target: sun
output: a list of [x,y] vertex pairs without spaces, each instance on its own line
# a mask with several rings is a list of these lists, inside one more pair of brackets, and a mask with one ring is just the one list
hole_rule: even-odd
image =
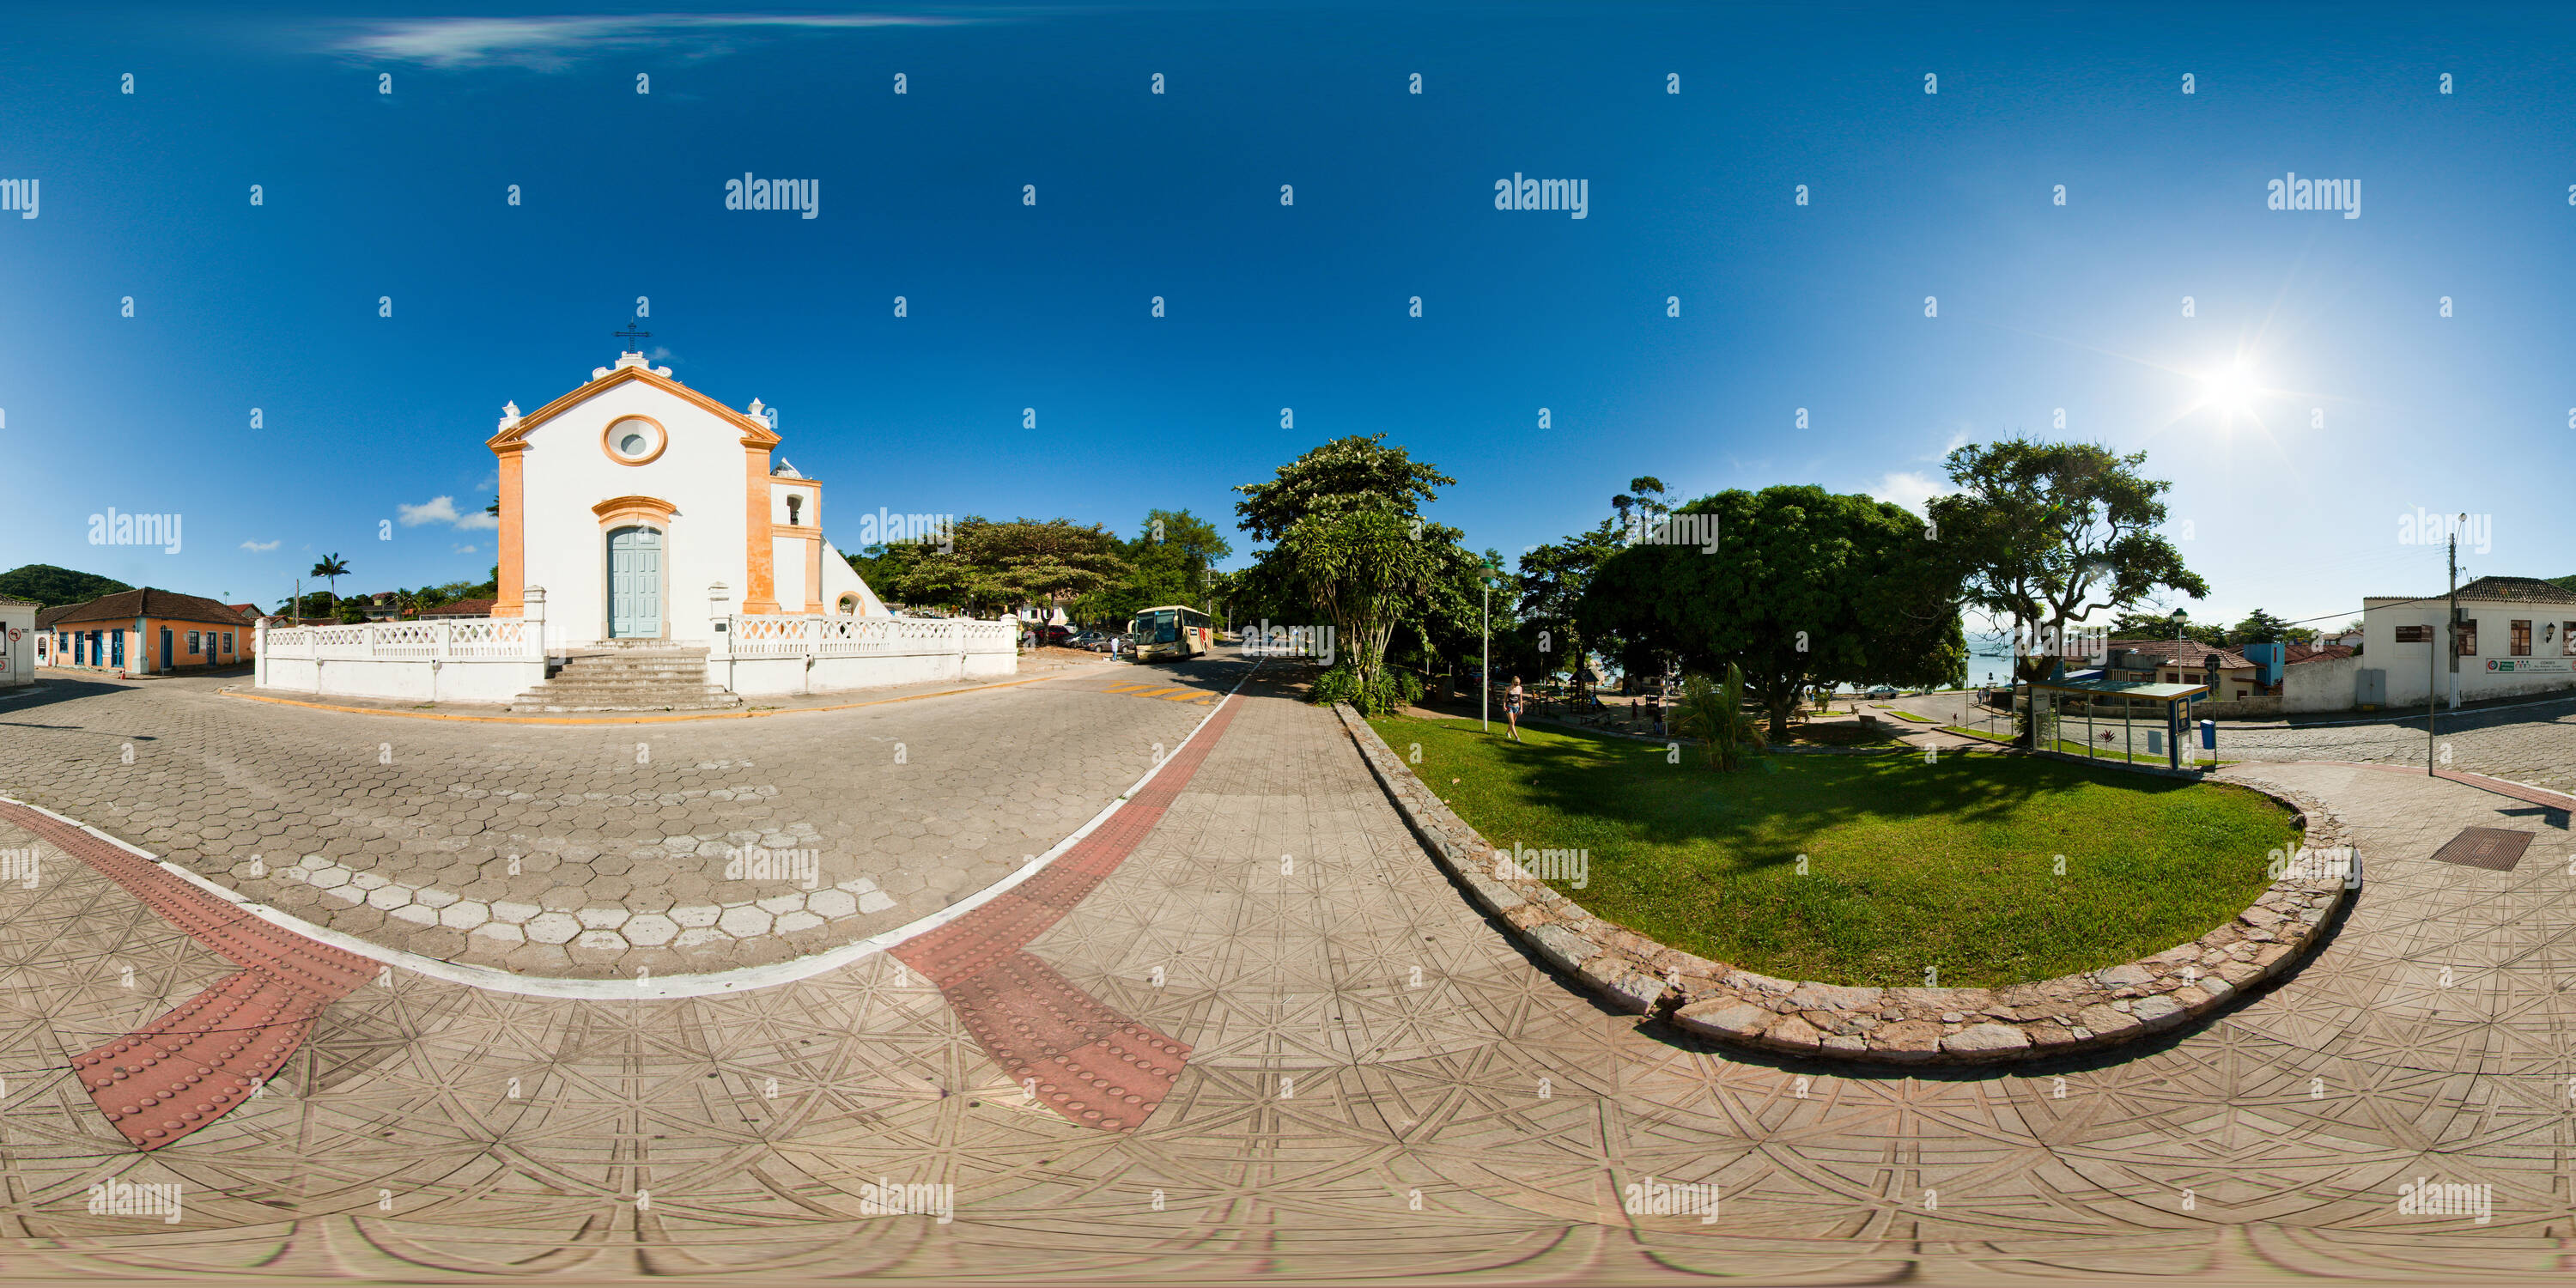
[[2259,388],[2251,370],[2241,362],[2201,375],[2201,404],[2231,417],[2250,412]]

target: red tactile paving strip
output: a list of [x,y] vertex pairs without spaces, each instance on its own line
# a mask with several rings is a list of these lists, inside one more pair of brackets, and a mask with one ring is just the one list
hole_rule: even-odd
[[102,1112],[131,1142],[148,1151],[171,1143],[214,1121],[252,1095],[284,1064],[323,1009],[377,974],[373,962],[282,929],[161,869],[159,865],[41,812],[0,801],[0,815],[106,875],[198,942],[243,967],[145,1027],[73,1060],[73,1070]]
[[2470,785],[2492,792],[2564,812],[2576,812],[2576,798],[2565,794],[2471,772],[2435,769],[2433,776]]
[[1156,826],[1228,726],[1239,705],[1222,705],[1196,737],[1114,815],[1029,880],[946,926],[897,945],[891,953],[938,985],[992,1060],[1054,1110],[1073,1122],[1115,1131],[1134,1130],[1167,1096],[1190,1052],[1190,1046],[1122,1016],[1066,980],[1024,948],[1096,889]]

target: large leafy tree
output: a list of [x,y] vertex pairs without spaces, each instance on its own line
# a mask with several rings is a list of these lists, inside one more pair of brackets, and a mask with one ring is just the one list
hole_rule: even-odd
[[1077,600],[1074,612],[1085,621],[1124,622],[1140,609],[1175,603],[1199,605],[1210,608],[1219,600],[1220,577],[1212,565],[1231,553],[1232,547],[1214,524],[1186,510],[1149,510],[1134,540],[1123,543],[1122,556],[1130,569],[1125,576]]
[[[1961,447],[1950,454],[1945,466],[1958,492],[1932,500],[1927,508],[1942,546],[1955,551],[1966,572],[1965,601],[2000,619],[2052,633],[2062,633],[2104,610],[2127,609],[2161,592],[2180,592],[2198,600],[2209,593],[2205,581],[2186,567],[2178,550],[2160,530],[2168,515],[2162,496],[2172,485],[2140,475],[2145,453],[2120,455],[2103,446],[2014,440]],[[2018,657],[2015,676],[2025,681],[2045,679],[2053,668],[2052,658]]]
[[1419,506],[1435,498],[1437,488],[1457,482],[1430,464],[1412,461],[1406,448],[1384,446],[1382,435],[1346,437],[1323,444],[1277,470],[1273,481],[1238,486],[1243,498],[1236,506],[1240,526],[1257,541],[1275,542],[1304,517],[1382,503],[1407,520],[1419,514]]
[[1756,492],[1728,491],[1684,505],[1680,512],[1715,515],[1720,538],[1713,553],[1694,545],[1645,544],[1624,548],[1603,562],[1577,608],[1577,619],[1588,633],[1617,638],[1631,657],[1675,659],[1690,673],[1713,676],[1734,664],[1769,715],[1773,739],[1784,738],[1795,705],[1811,685],[1874,682],[1925,686],[1958,682],[1967,653],[1956,609],[1962,577],[1955,550],[1930,538],[1922,521],[1899,506],[1804,485],[1782,485]]
[[2227,642],[2227,631],[2223,627],[2194,622],[2179,610],[2169,613],[2156,613],[2129,611],[2118,613],[2110,629],[2114,638],[2145,641],[2188,640],[2206,645],[2224,647]]
[[2226,644],[2233,649],[2253,644],[2277,642],[2306,643],[2313,642],[2317,635],[2315,629],[2297,626],[2262,609],[2258,608],[2226,632]]
[[1456,481],[1377,436],[1351,436],[1323,444],[1278,469],[1272,480],[1239,486],[1238,524],[1257,541],[1272,542],[1238,578],[1234,601],[1243,617],[1275,616],[1286,622],[1316,612],[1337,630],[1335,668],[1350,671],[1365,702],[1394,691],[1383,686],[1389,647],[1403,640],[1399,657],[1420,660],[1438,642],[1454,645],[1472,630],[1477,559],[1459,546],[1460,531],[1422,519],[1419,506]]
[[1093,593],[1128,573],[1122,541],[1099,525],[1077,525],[1066,519],[997,521],[970,515],[955,524],[950,550],[921,546],[870,547],[870,566],[892,574],[887,585],[903,602],[960,608],[976,616],[1002,611],[1022,602],[1048,603]]

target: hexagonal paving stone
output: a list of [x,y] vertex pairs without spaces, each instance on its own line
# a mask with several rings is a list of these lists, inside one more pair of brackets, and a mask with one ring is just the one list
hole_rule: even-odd
[[525,929],[528,939],[540,944],[557,945],[568,943],[581,933],[581,926],[573,916],[564,912],[541,912],[527,920]]
[[753,938],[771,933],[773,922],[772,913],[751,906],[727,908],[718,920],[718,926],[728,934],[738,939]]
[[438,914],[439,924],[453,929],[472,930],[488,921],[491,915],[489,907],[481,901],[461,900],[444,907]]
[[659,947],[669,943],[680,934],[681,927],[669,917],[659,914],[646,913],[632,917],[620,928],[620,932],[629,943],[641,947]]

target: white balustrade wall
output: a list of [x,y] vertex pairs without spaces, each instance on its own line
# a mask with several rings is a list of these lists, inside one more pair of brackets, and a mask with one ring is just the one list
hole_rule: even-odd
[[[549,637],[540,592],[529,599],[529,617],[396,622],[304,627],[259,626],[256,683],[261,690],[434,702],[505,703],[544,681],[548,652],[562,654],[567,642]],[[817,615],[727,615],[719,617],[707,663],[710,682],[749,697],[819,693],[1011,674],[1016,671],[1018,626],[1012,621],[925,620]]]
[[311,694],[438,701],[504,703],[544,680],[545,666],[541,620],[488,618],[294,627],[259,626],[256,649],[257,686],[261,689]]
[[731,615],[724,618],[709,657],[709,680],[748,697],[831,692],[1014,673],[1017,661],[1017,624],[1009,621],[928,620],[811,615]]

